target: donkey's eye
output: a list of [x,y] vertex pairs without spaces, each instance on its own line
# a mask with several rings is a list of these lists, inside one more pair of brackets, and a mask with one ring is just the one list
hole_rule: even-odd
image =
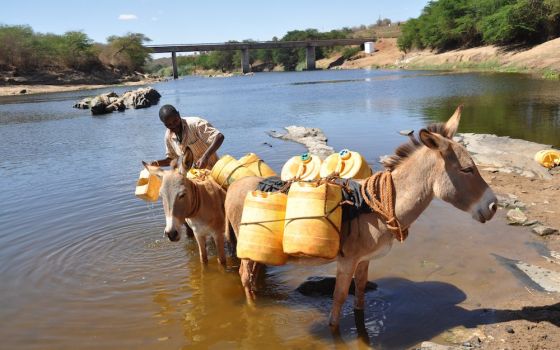
[[469,173],[469,174],[474,172],[474,168],[472,167],[465,167],[467,168],[463,168],[462,167],[461,172],[465,173]]
[[185,197],[185,193],[183,192],[182,192],[178,194],[178,199],[183,199]]

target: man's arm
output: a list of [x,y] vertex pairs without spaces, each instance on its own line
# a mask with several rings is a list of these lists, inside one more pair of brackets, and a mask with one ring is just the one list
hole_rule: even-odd
[[223,134],[222,133],[218,133],[206,151],[201,157],[200,159],[196,161],[195,166],[195,168],[201,169],[206,167],[208,162],[209,157],[217,151],[222,144],[225,138]]

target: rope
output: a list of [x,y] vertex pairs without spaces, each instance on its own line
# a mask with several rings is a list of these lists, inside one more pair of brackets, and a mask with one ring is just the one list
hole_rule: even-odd
[[361,193],[365,201],[372,211],[380,215],[385,222],[387,227],[397,240],[401,242],[408,236],[408,228],[402,228],[400,223],[395,215],[395,202],[394,185],[391,174],[388,170],[384,172],[378,172],[366,179],[361,188]]

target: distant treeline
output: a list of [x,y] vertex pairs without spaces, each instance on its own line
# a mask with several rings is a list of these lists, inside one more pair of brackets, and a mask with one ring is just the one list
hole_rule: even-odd
[[560,36],[560,0],[440,0],[429,2],[418,19],[411,19],[401,26],[402,33],[398,40],[399,49],[406,51],[415,48],[421,49],[428,48],[442,50],[491,44],[502,45],[533,45]]
[[0,70],[17,70],[23,72],[32,71],[40,69],[53,69],[68,68],[86,72],[107,67],[118,69],[123,72],[142,71],[151,51],[141,45],[151,40],[140,33],[130,33],[124,36],[111,36],[107,38],[107,44],[94,43],[85,33],[78,31],[70,31],[62,35],[37,33],[28,26],[14,26],[0,25]]
[[[181,56],[177,57],[178,69],[180,75],[186,75],[196,70],[216,70],[225,72],[229,72],[240,68],[241,62],[241,54],[240,50],[234,50],[230,51],[215,51],[208,53],[202,53],[198,55]],[[276,66],[281,66],[286,70],[295,70],[303,67],[305,61],[306,53],[304,48],[300,48],[290,49],[284,48],[282,49],[263,49],[249,50],[250,60],[250,64],[256,64],[271,69]],[[298,30],[289,31],[286,35],[279,39],[275,36],[271,41],[293,41],[327,39],[340,39],[352,37],[354,30],[350,28],[343,28],[339,30],[334,30],[327,32],[320,32],[316,29]],[[334,51],[340,51],[345,58],[352,56],[361,50],[355,47],[316,47],[316,59],[321,59],[328,56]],[[161,64],[150,67],[150,71],[165,76],[170,75],[172,68],[166,65]],[[382,24],[386,25],[391,23],[389,19],[384,19]],[[242,42],[250,42],[253,40],[245,40]]]

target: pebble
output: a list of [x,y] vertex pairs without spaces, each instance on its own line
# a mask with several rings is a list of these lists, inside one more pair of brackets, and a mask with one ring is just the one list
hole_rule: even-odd
[[545,236],[554,234],[558,234],[558,230],[554,228],[548,226],[542,225],[537,225],[532,228],[532,231],[540,236]]
[[507,326],[509,327],[506,327],[506,332],[512,334],[516,333],[515,332],[514,330],[511,326]]
[[526,215],[518,208],[514,209],[508,210],[507,215],[506,215],[510,225],[521,225],[525,223],[528,219]]

